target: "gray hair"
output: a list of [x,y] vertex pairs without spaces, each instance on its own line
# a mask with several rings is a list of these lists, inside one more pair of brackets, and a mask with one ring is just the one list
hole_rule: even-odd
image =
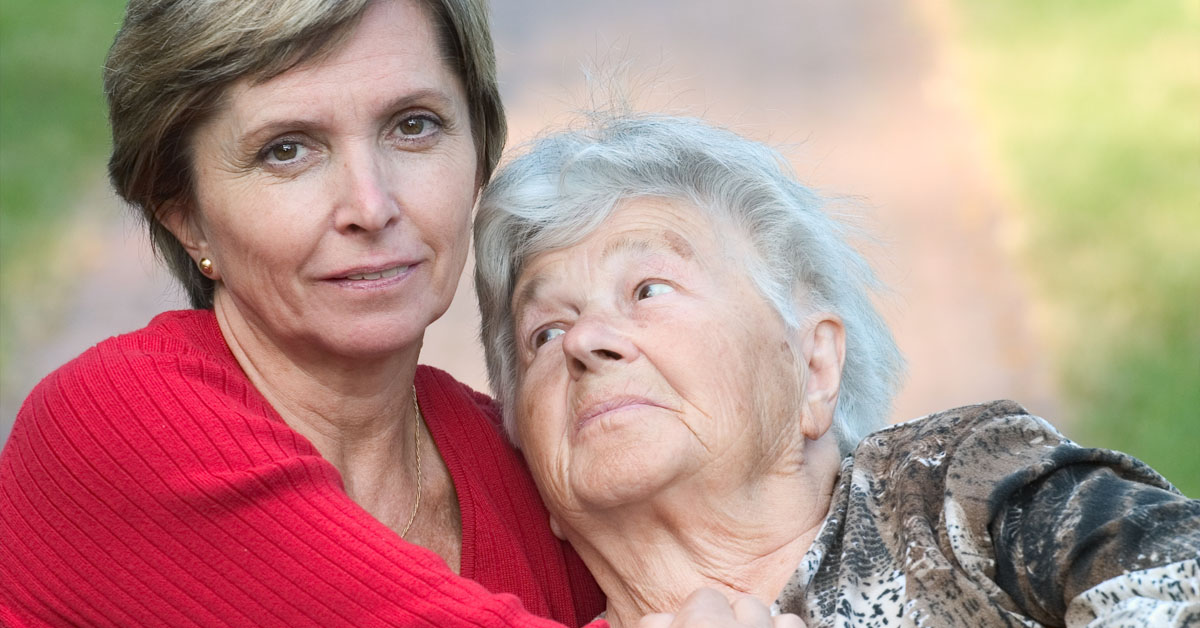
[[559,132],[534,141],[520,156],[503,166],[481,197],[475,225],[476,284],[489,379],[503,406],[505,431],[515,441],[515,395],[519,385],[512,296],[523,265],[539,253],[575,244],[598,227],[624,198],[657,197],[686,201],[703,211],[723,216],[744,230],[759,256],[747,263],[751,280],[790,328],[798,328],[807,312],[797,312],[796,294],[805,294],[807,305],[840,315],[846,330],[846,357],[833,428],[843,454],[850,452],[865,435],[886,424],[905,365],[890,332],[871,301],[871,292],[882,287],[867,262],[846,241],[848,227],[828,217],[819,196],[799,183],[781,155],[766,146],[695,119],[655,115],[596,117],[586,129]]
[[[123,24],[110,48],[103,74],[113,142],[109,166],[110,179],[119,196],[139,209],[148,226],[152,245],[190,297],[193,308],[212,308],[214,282],[202,274],[181,244],[161,222],[169,201],[188,198],[193,190],[191,154],[188,148],[192,132],[217,110],[228,87],[244,77],[263,81],[333,51],[353,30],[373,0],[129,0]],[[464,85],[477,154],[480,183],[486,183],[501,154],[506,137],[506,124],[497,84],[494,52],[489,27],[487,0],[418,0],[435,26],[443,59]]]

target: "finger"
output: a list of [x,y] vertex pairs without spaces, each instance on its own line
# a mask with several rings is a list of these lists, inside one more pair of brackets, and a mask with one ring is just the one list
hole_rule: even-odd
[[710,588],[701,588],[696,590],[686,599],[676,615],[676,619],[672,625],[679,626],[688,626],[696,623],[703,625],[704,620],[714,625],[722,625],[713,620],[719,620],[730,624],[734,619],[732,610],[727,599],[720,593]]
[[676,615],[669,613],[656,613],[643,616],[638,622],[638,628],[669,628]]
[[772,628],[806,628],[806,624],[799,616],[792,614],[783,614],[773,617],[773,624]]
[[769,628],[773,625],[769,609],[759,600],[752,596],[746,595],[740,597],[733,602],[732,609],[734,617],[738,625],[750,628]]

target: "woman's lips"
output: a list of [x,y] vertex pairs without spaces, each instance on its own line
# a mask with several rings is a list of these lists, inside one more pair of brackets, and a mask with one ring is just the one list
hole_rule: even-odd
[[390,263],[382,265],[366,267],[359,267],[337,272],[327,277],[326,281],[348,288],[382,288],[401,282],[418,265],[414,263]]
[[376,272],[350,273],[343,278],[353,281],[372,281],[394,277],[409,269],[411,265],[399,265]]
[[578,415],[576,426],[576,433],[586,425],[604,416],[616,413],[643,407],[663,408],[662,405],[643,397],[637,397],[621,396],[623,397],[610,398],[586,405]]

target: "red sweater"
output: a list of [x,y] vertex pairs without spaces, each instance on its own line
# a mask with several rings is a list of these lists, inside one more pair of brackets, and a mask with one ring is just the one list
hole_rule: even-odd
[[419,401],[433,437],[452,475],[462,514],[461,577],[455,575],[435,553],[405,542],[346,496],[338,471],[304,438],[289,428],[246,378],[224,342],[211,311],[181,311],[159,315],[143,330],[104,341],[44,379],[26,401],[0,458],[0,625],[172,626],[553,626],[544,616],[573,626],[586,622],[603,608],[603,597],[577,555],[549,532],[546,513],[521,458],[499,436],[493,402],[435,369],[420,366],[416,378]]

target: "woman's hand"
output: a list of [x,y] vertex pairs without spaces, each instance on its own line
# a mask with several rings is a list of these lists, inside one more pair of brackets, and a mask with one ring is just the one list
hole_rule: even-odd
[[796,615],[788,614],[772,617],[767,607],[759,600],[751,596],[742,596],[731,603],[720,593],[710,588],[701,588],[691,594],[677,613],[659,613],[643,616],[638,623],[638,628],[805,628],[804,622]]

